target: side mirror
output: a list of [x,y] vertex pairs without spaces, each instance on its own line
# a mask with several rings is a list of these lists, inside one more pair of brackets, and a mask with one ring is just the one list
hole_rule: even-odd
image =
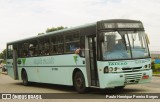
[[145,39],[146,37],[147,44],[150,44],[149,38],[147,34],[145,34]]

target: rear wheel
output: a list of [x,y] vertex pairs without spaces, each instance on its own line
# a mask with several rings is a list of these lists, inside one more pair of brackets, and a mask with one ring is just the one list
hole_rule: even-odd
[[29,85],[27,73],[26,71],[22,71],[22,77],[23,85],[27,86],[28,85]]
[[79,71],[74,74],[73,83],[75,88],[78,93],[84,93],[86,90],[86,88],[84,76],[81,71]]

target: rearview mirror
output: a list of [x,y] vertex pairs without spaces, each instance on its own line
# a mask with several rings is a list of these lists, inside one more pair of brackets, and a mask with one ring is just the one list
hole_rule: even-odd
[[150,44],[149,38],[147,34],[145,34],[146,40],[148,45],[149,44]]

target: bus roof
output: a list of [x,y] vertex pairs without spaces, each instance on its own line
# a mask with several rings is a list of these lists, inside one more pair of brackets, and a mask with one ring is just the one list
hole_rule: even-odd
[[141,21],[137,20],[124,19],[111,19],[109,20],[102,20],[98,22],[100,22],[113,23],[143,23]]
[[141,21],[136,20],[122,19],[111,19],[107,20],[103,20],[92,23],[79,26],[75,27],[73,27],[65,29],[60,30],[47,33],[40,35],[34,36],[29,38],[18,40],[12,42],[6,43],[8,44],[12,44],[25,41],[28,40],[34,39],[41,38],[53,35],[62,33],[67,32],[74,30],[80,30],[84,29],[88,27],[96,27],[97,22],[101,23],[102,22],[111,23],[109,22],[115,23],[119,22],[120,23],[131,23],[129,22],[134,23],[141,23]]
[[24,39],[18,40],[11,42],[6,43],[8,44],[12,44],[25,41],[28,40],[34,39],[41,38],[54,35],[57,34],[67,32],[74,30],[80,30],[87,27],[95,27],[96,26],[96,22],[94,23],[92,23],[88,24],[75,27],[68,28],[64,29],[51,32],[40,35],[35,36]]

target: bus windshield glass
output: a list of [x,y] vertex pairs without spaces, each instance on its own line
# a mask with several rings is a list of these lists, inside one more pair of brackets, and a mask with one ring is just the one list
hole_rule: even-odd
[[140,58],[144,58],[149,57],[149,52],[145,35],[144,31],[114,31],[112,32],[101,32],[99,36],[100,45],[100,49],[103,61],[104,60],[112,60],[123,59]]

